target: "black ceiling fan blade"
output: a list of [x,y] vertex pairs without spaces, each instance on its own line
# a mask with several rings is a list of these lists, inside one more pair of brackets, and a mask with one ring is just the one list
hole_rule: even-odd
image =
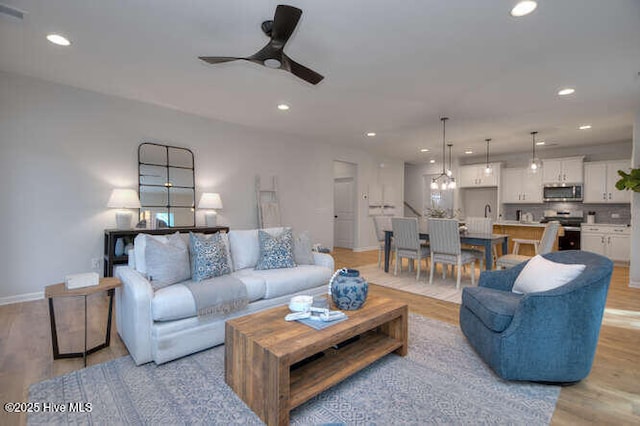
[[242,60],[246,58],[230,57],[200,57],[198,58],[210,64],[216,64],[228,62],[238,60]]
[[289,71],[296,76],[314,85],[318,84],[324,77],[318,73],[296,62],[284,54],[282,54],[282,68]]
[[284,5],[278,5],[274,17],[271,36],[272,42],[275,42],[281,45],[280,47],[284,46],[292,34],[296,27],[302,14],[302,10],[292,6]]

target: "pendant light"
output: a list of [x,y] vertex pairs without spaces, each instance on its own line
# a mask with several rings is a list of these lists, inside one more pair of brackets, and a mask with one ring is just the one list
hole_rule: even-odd
[[442,155],[443,166],[442,167],[442,173],[436,177],[432,179],[431,186],[430,184],[431,189],[440,189],[444,190],[450,188],[450,183],[453,179],[454,184],[453,189],[455,186],[455,180],[452,176],[452,172],[447,173],[445,166],[446,162],[445,140],[446,134],[446,121],[450,118],[446,117],[441,117],[440,119],[443,124]]
[[536,144],[535,139],[535,137],[538,132],[537,131],[533,131],[531,132],[532,138],[532,157],[529,163],[529,172],[532,173],[536,173],[540,170],[541,166],[540,160],[536,157],[535,148]]
[[449,149],[449,167],[447,171],[447,176],[449,177],[448,188],[449,189],[455,189],[456,187],[456,182],[452,172],[452,148],[453,144],[449,143],[447,145]]
[[493,175],[493,170],[492,166],[489,162],[489,144],[491,140],[491,138],[487,138],[486,140],[485,138],[486,144],[486,166],[484,170],[484,172],[485,176],[489,176]]

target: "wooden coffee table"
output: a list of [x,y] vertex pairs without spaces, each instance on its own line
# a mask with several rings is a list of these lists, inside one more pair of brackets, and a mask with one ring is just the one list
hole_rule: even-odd
[[[289,425],[289,411],[393,351],[402,356],[406,355],[408,347],[408,308],[406,304],[389,299],[370,295],[362,308],[355,311],[344,311],[350,318],[323,330],[317,330],[295,321],[286,323],[284,316],[290,312],[286,305],[227,321],[225,332],[225,381],[239,397],[268,425]],[[358,340],[340,345],[358,335]]]

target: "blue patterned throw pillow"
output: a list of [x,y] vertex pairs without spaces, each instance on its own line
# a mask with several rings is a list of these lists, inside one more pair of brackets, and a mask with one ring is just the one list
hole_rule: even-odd
[[192,279],[196,282],[230,273],[231,269],[228,260],[227,249],[221,234],[217,233],[209,236],[190,233],[190,243],[189,248],[191,253],[192,269]]
[[275,237],[264,231],[259,230],[259,239],[260,255],[255,270],[261,270],[287,268],[291,268],[296,266],[294,259],[293,248],[293,237],[291,229],[285,229],[280,235]]

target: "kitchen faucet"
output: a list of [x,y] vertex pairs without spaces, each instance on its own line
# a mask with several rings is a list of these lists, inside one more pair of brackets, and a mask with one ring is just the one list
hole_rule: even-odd
[[484,207],[484,217],[486,218],[488,217],[488,213],[491,213],[491,208],[489,204],[486,204]]

